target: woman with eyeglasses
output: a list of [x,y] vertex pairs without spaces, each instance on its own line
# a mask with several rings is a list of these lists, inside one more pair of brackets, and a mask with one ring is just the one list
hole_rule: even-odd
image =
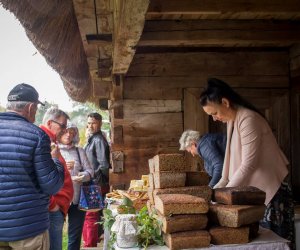
[[60,149],[62,155],[66,161],[67,167],[70,172],[73,184],[74,194],[72,202],[70,207],[68,211],[68,250],[79,250],[81,243],[81,237],[83,225],[85,217],[85,211],[79,210],[78,206],[80,195],[80,188],[83,182],[90,181],[94,174],[93,168],[91,166],[88,160],[85,152],[82,148],[77,146],[79,142],[79,134],[78,129],[75,125],[68,121],[66,129],[63,132],[58,139],[58,145]]
[[254,106],[243,98],[237,93],[226,83],[216,78],[210,78],[207,87],[202,93],[200,97],[200,103],[206,113],[212,117],[214,121],[220,121],[227,124],[227,140],[225,156],[221,179],[214,188],[224,187],[253,186],[258,188],[266,192],[266,198],[265,202],[266,208],[265,215],[260,225],[270,229],[279,235],[293,242],[294,238],[294,222],[293,203],[291,189],[290,185],[287,180],[288,172],[288,161],[279,147],[267,121]]

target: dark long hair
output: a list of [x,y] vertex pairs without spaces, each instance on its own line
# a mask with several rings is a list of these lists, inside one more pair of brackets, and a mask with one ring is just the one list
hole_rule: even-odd
[[209,78],[207,81],[207,88],[201,93],[200,100],[200,105],[202,106],[206,106],[208,102],[212,102],[220,104],[222,103],[222,98],[227,98],[233,108],[237,108],[237,106],[241,106],[247,108],[256,112],[263,116],[259,110],[253,105],[247,101],[232,89],[228,84],[221,80],[216,78]]

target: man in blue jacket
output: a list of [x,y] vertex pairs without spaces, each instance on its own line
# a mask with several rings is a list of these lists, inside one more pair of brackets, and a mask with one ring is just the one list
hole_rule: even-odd
[[14,87],[8,95],[7,112],[0,113],[0,249],[44,250],[49,249],[49,237],[48,233],[49,223],[49,214],[48,210],[49,202],[49,195],[57,193],[64,183],[64,170],[58,159],[59,151],[56,147],[51,152],[50,145],[50,139],[43,130],[33,124],[34,123],[38,104],[42,104],[38,99],[39,96],[36,90],[30,85],[22,83]]
[[187,130],[183,132],[183,133],[179,141],[180,145],[180,150],[185,150],[193,155],[193,156],[198,155],[203,159],[205,171],[208,173],[211,178],[209,185],[212,188],[217,184],[220,179],[222,175],[222,171],[226,146],[226,135],[217,133],[209,133],[202,135],[201,137],[199,131]]

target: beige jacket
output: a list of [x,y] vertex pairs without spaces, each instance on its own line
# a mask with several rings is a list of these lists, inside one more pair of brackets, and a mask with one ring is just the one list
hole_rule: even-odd
[[239,108],[237,112],[235,120],[227,123],[227,142],[222,177],[218,184],[214,187],[252,186],[256,187],[266,192],[266,197],[265,204],[267,205],[271,200],[280,187],[281,183],[288,174],[288,168],[287,170],[288,161],[279,147],[273,134],[266,120],[257,113],[248,109],[243,108]]

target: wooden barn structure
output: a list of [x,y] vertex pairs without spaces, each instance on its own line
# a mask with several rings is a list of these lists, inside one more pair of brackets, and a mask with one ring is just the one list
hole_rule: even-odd
[[[178,152],[180,135],[186,129],[198,129],[201,133],[219,131],[225,128],[216,123],[212,123],[199,106],[198,99],[208,77],[214,76],[227,82],[262,111],[267,118],[282,149],[289,159],[292,181],[295,191],[300,188],[300,0],[108,0],[0,0],[4,7],[14,13],[24,27],[29,38],[45,57],[47,61],[60,75],[66,90],[72,99],[83,102],[92,101],[109,110],[111,115],[113,169],[110,178],[111,185],[128,185],[130,180],[148,173],[148,159],[159,153]],[[190,158],[193,168],[198,168],[198,161]]]

